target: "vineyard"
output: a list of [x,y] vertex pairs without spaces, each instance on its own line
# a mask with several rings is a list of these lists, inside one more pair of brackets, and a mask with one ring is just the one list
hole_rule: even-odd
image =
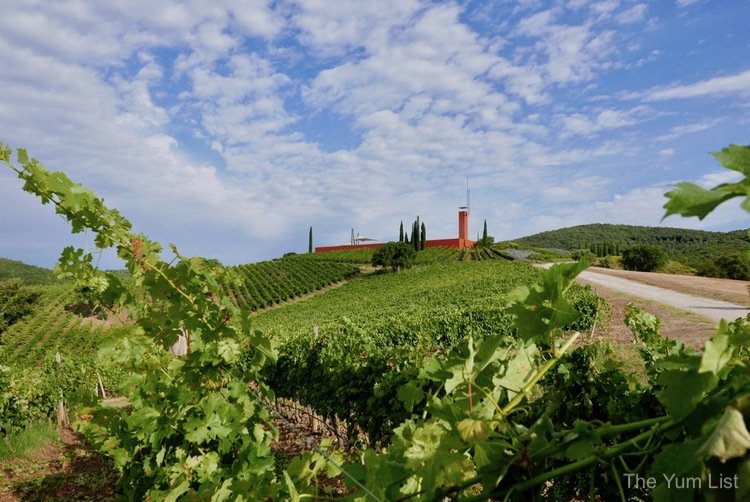
[[238,277],[238,281],[231,281],[226,287],[227,293],[236,299],[237,303],[240,308],[253,311],[271,306],[303,295],[351,277],[358,272],[358,268],[346,264],[325,262],[315,263],[309,263],[297,260],[284,259],[275,261],[263,262],[231,267]]
[[[85,317],[76,313],[77,299],[73,284],[57,284],[45,286],[33,286],[40,294],[32,313],[0,334],[0,349],[3,355],[3,364],[22,368],[41,364],[46,359],[58,352],[64,355],[88,355],[93,358],[100,346],[111,337],[109,326],[122,324],[115,318],[106,323],[92,316]],[[231,267],[234,274],[226,280],[225,291],[243,309],[253,311],[273,306],[344,280],[357,273],[358,269],[349,265],[333,263],[306,263],[286,259]]]
[[[497,260],[475,262],[449,261],[400,273],[374,276],[365,281],[357,281],[311,300],[268,312],[256,317],[253,324],[276,341],[279,353],[278,360],[270,369],[269,382],[278,396],[289,397],[311,406],[324,416],[344,419],[352,432],[357,428],[366,431],[368,441],[381,440],[391,428],[407,418],[408,414],[398,401],[398,389],[416,375],[426,359],[439,352],[446,352],[470,335],[479,340],[493,336],[513,338],[512,318],[506,310],[509,292],[518,286],[533,284],[539,273],[532,265]],[[591,327],[597,314],[598,300],[589,288],[574,286],[568,293],[571,302],[582,315],[575,328],[585,330]]]
[[60,284],[45,287],[37,286],[41,293],[33,313],[21,321],[13,325],[0,335],[0,343],[5,364],[23,367],[39,364],[48,356],[57,352],[76,354],[84,353],[93,355],[106,335],[106,330],[96,326],[71,311],[74,294],[73,288],[69,285]]
[[[496,247],[482,247],[463,249],[444,247],[426,248],[416,253],[414,265],[427,265],[449,261],[474,261],[490,259],[499,259],[512,260],[513,258]],[[363,248],[361,249],[341,250],[302,255],[291,256],[286,259],[298,260],[342,263],[365,264],[371,263],[374,249]]]
[[[747,365],[750,321],[723,322],[701,353],[661,336],[657,318],[631,307],[626,318],[642,359],[637,374],[624,367],[607,342],[583,343],[585,333],[602,313],[600,300],[588,289],[573,284],[586,262],[559,264],[545,271],[507,260],[450,259],[447,251],[435,250],[435,262],[402,272],[374,274],[309,299],[250,316],[250,311],[289,297],[349,276],[353,267],[317,262],[319,256],[292,257],[273,263],[227,269],[214,260],[182,256],[173,245],[174,263],[163,262],[159,244],[131,231],[131,223],[62,173],[50,173],[21,149],[13,162],[10,149],[2,147],[0,160],[25,181],[24,189],[51,203],[76,231],[93,230],[99,248],[114,247],[129,269],[129,279],[96,269],[92,254],[66,247],[58,267],[73,279],[72,286],[112,312],[128,311],[128,321],[110,336],[94,362],[88,353],[55,361],[43,353],[67,345],[83,347],[93,339],[65,308],[70,290],[49,288],[38,311],[3,334],[6,354],[27,366],[16,371],[0,365],[0,429],[7,435],[61,411],[86,410],[74,426],[111,461],[119,476],[116,491],[128,500],[473,500],[747,500],[750,495],[750,372]],[[289,422],[273,404],[282,395],[306,405],[346,430],[341,442],[309,442],[300,454],[278,455],[279,422]],[[750,193],[750,174],[740,182],[707,189],[684,183],[668,194],[667,213],[703,217],[725,200]],[[92,398],[91,381],[106,378],[128,405],[121,408],[103,406]],[[750,147],[731,146],[715,155],[726,167],[748,174]],[[177,357],[169,350],[182,337],[190,348]]]

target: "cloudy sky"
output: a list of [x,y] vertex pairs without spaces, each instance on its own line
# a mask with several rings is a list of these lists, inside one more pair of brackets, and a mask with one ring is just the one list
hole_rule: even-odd
[[[173,3],[151,0],[67,1],[0,0],[0,142],[24,147],[51,170],[62,170],[94,190],[132,221],[136,229],[164,243],[174,242],[184,254],[216,257],[230,264],[268,259],[290,251],[306,252],[308,227],[313,225],[316,245],[348,243],[350,230],[384,241],[397,237],[398,225],[420,215],[432,239],[456,236],[457,207],[464,204],[467,173],[471,184],[471,234],[480,230],[484,218],[496,239],[508,239],[560,227],[593,222],[659,225],[665,190],[681,179],[712,185],[727,178],[709,153],[731,143],[750,144],[750,1],[683,0],[646,2],[607,0],[422,2],[416,0],[344,2],[324,0],[235,1],[201,0]],[[6,169],[0,171],[0,256],[51,267],[65,244],[92,245],[91,234],[72,239],[64,222],[20,189],[21,183]],[[722,230],[749,227],[749,219],[733,205],[701,222],[670,217],[662,224]]]

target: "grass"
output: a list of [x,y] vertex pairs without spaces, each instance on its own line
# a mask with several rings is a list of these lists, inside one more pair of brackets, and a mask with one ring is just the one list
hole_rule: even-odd
[[58,433],[55,425],[48,422],[38,422],[19,432],[10,433],[5,437],[0,439],[0,461],[16,458],[27,458],[30,452],[40,447],[58,439]]

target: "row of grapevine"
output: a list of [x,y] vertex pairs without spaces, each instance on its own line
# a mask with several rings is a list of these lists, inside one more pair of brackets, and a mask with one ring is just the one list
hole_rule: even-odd
[[428,248],[417,253],[415,257],[415,265],[425,265],[442,262],[456,260],[460,250],[456,248],[442,247],[438,247],[434,248]]
[[94,330],[90,323],[70,311],[69,307],[74,297],[72,285],[53,285],[51,286],[39,286],[42,293],[31,315],[10,327],[0,338],[0,346],[4,346],[4,363],[20,367],[37,365],[48,355],[60,351],[75,353],[85,352],[92,354],[103,335],[103,330]]
[[[435,247],[416,252],[414,265],[426,265],[449,261],[463,261],[487,259],[510,259],[509,256],[494,248],[473,248],[461,249],[449,247]],[[327,262],[371,264],[374,249],[365,249],[354,249],[299,255],[289,258],[296,260]]]
[[357,268],[350,265],[330,262],[311,262],[286,259],[249,264],[233,267],[237,281],[226,285],[226,291],[233,297],[241,308],[249,310],[256,310],[280,303],[322,288],[350,277],[358,272]]
[[360,249],[349,249],[316,253],[312,253],[297,255],[292,255],[284,258],[288,260],[302,260],[306,262],[312,261],[327,262],[362,264],[367,264],[371,263],[374,250],[371,248],[362,248]]
[[[75,294],[71,284],[36,286],[41,293],[33,312],[26,318],[12,326],[0,335],[0,347],[4,347],[3,363],[20,367],[37,365],[47,355],[57,351],[93,355],[107,334],[106,328],[96,326],[96,322],[76,315],[71,308]],[[239,279],[237,283],[226,286],[226,291],[235,298],[242,309],[255,310],[279,303],[324,287],[349,277],[359,271],[354,266],[336,263],[311,263],[288,260],[279,260],[233,267]]]
[[[254,326],[271,335],[278,343],[279,359],[270,372],[269,382],[279,396],[291,397],[311,406],[325,416],[345,419],[350,428],[365,430],[371,440],[379,440],[409,414],[397,399],[399,387],[414,378],[428,356],[448,350],[471,334],[477,339],[492,335],[513,338],[512,321],[505,308],[509,291],[516,286],[532,284],[538,271],[529,265],[501,260],[464,262],[451,261],[413,269],[396,274],[386,274],[355,282],[311,300],[262,314],[255,319]],[[576,288],[571,291],[571,301],[584,316],[576,328],[583,329],[590,326],[600,305],[596,296],[587,288]]]

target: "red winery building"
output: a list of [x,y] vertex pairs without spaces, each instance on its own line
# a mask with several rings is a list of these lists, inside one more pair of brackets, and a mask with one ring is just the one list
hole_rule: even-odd
[[[426,248],[444,247],[457,248],[472,248],[476,246],[476,242],[468,239],[469,217],[469,213],[467,208],[460,208],[458,215],[458,238],[426,240],[425,244]],[[383,243],[375,243],[371,244],[354,244],[331,246],[325,246],[315,247],[315,252],[326,252],[333,251],[357,249],[378,248],[383,246]]]

